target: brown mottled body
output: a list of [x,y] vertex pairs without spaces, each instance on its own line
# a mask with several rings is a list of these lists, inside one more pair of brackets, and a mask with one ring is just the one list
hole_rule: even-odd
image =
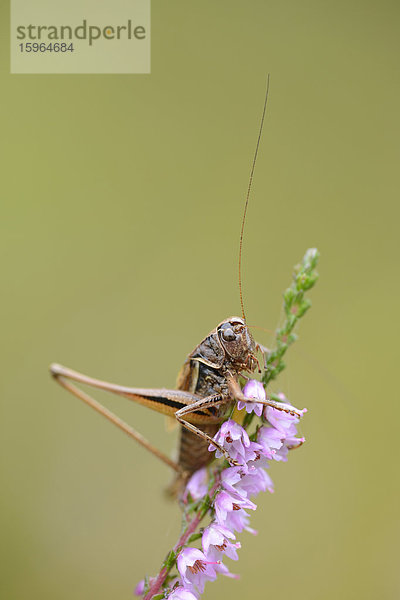
[[[205,398],[216,394],[227,393],[227,390],[224,378],[218,371],[197,361],[190,356],[187,360],[178,378],[177,384],[177,388],[183,390],[191,392],[200,398]],[[178,463],[187,474],[191,474],[198,469],[208,464],[214,455],[208,451],[209,442],[199,437],[181,425]],[[208,424],[200,425],[201,430],[213,438],[219,427],[219,423]],[[225,405],[214,409],[215,416],[223,418],[228,407]],[[182,375],[186,373],[186,377]]]
[[[194,349],[185,362],[178,376],[177,383],[177,389],[191,392],[200,398],[205,398],[219,396],[225,399],[223,404],[208,407],[207,411],[218,419],[218,423],[198,425],[200,429],[209,437],[213,438],[226,414],[232,407],[233,400],[228,387],[227,375],[238,376],[242,369],[252,370],[254,365],[250,358],[255,348],[255,343],[242,319],[234,317],[222,322]],[[178,463],[182,468],[186,477],[207,464],[212,460],[213,454],[208,451],[209,441],[202,438],[188,430],[185,426],[181,426]],[[233,345],[235,350],[232,357],[228,352],[226,344],[232,353]]]

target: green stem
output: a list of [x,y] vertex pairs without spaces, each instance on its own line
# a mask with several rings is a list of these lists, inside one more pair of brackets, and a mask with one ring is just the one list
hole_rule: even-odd
[[293,281],[290,287],[283,293],[284,304],[285,320],[282,326],[277,329],[275,337],[276,347],[269,352],[266,361],[266,369],[262,379],[265,384],[276,378],[281,371],[286,367],[283,357],[289,347],[297,338],[293,331],[299,319],[305,315],[311,305],[311,301],[304,297],[306,291],[312,288],[318,279],[318,274],[315,270],[319,256],[317,249],[312,248],[307,250],[300,264],[295,267],[293,275]]

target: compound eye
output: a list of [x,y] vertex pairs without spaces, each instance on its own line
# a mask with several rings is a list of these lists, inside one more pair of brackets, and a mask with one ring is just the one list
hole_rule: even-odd
[[229,328],[224,328],[222,331],[222,336],[224,340],[230,342],[230,341],[234,341],[236,338],[236,336],[232,328],[228,327]]

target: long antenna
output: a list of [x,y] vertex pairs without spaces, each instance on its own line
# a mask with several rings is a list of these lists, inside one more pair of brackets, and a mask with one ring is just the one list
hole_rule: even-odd
[[270,74],[267,75],[267,84],[265,97],[261,120],[256,147],[253,159],[247,191],[245,204],[241,228],[239,248],[238,274],[239,288],[240,300],[243,319],[246,321],[242,292],[242,278],[241,274],[242,256],[242,250],[244,229],[249,199],[253,178],[258,151],[263,128],[266,110],[269,91]]

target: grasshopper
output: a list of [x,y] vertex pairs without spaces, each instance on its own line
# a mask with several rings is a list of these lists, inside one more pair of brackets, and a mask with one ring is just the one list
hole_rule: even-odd
[[[177,378],[177,389],[154,389],[126,387],[90,377],[58,364],[51,364],[50,372],[59,384],[104,416],[175,471],[177,476],[170,493],[178,494],[192,473],[209,463],[214,456],[207,449],[210,443],[220,451],[231,465],[239,465],[219,443],[213,439],[220,425],[233,408],[236,401],[252,401],[243,395],[239,382],[243,372],[252,373],[257,369],[261,372],[256,353],[261,351],[266,366],[267,349],[254,340],[246,323],[241,286],[241,264],[243,233],[251,186],[264,120],[268,96],[269,76],[257,143],[252,165],[241,228],[239,254],[239,287],[242,317],[230,317],[218,324],[195,348],[188,356]],[[163,414],[174,417],[181,427],[181,433],[178,458],[175,462],[147,440],[129,425],[78,387],[74,382],[118,394]],[[263,404],[300,417],[300,412],[292,406],[266,398]]]

